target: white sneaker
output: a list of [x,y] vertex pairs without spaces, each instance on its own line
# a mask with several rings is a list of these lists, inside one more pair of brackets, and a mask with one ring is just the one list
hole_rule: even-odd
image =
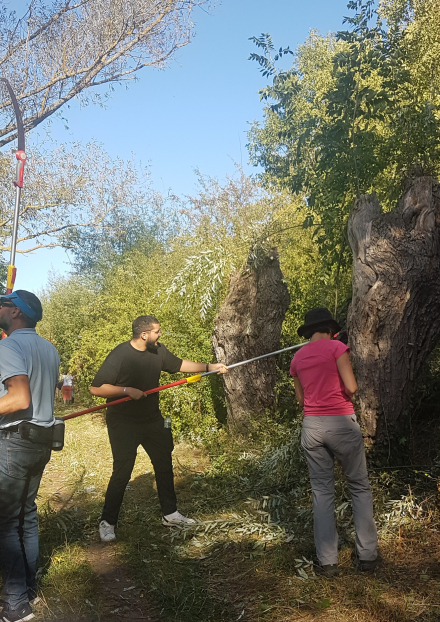
[[99,525],[99,531],[100,537],[102,542],[108,542],[112,541],[116,538],[115,533],[114,531],[115,527],[114,525],[110,525],[107,521],[103,520],[102,520]]
[[184,516],[179,512],[177,511],[169,515],[163,516],[162,520],[162,524],[166,526],[174,526],[192,525],[197,524],[195,520]]

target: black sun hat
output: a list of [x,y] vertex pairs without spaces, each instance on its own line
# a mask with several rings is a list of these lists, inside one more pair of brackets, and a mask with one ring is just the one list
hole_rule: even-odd
[[333,334],[337,333],[341,330],[341,326],[334,320],[330,311],[326,308],[315,308],[308,311],[305,315],[305,320],[304,324],[299,327],[297,331],[299,336],[303,337],[308,328],[321,324],[326,323],[330,324]]

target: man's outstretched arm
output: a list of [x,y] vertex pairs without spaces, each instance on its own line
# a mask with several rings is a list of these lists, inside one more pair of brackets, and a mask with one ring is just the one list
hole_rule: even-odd
[[187,360],[183,360],[179,371],[186,373],[202,373],[208,371],[216,371],[220,374],[227,373],[228,369],[224,364],[220,363],[212,363],[208,364],[208,370],[206,368],[206,363],[200,363]]

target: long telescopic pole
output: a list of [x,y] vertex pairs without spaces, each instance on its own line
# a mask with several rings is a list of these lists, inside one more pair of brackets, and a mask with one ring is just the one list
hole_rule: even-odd
[[8,90],[13,106],[16,118],[18,142],[18,148],[16,152],[17,165],[16,166],[16,180],[13,182],[16,187],[16,195],[13,222],[13,227],[11,239],[11,245],[10,262],[8,267],[7,280],[7,294],[12,293],[15,282],[16,274],[15,260],[20,209],[21,193],[23,186],[23,182],[24,168],[26,160],[24,131],[21,113],[15,94],[9,82],[6,78],[0,78],[5,84]]
[[[300,348],[308,343],[308,341],[303,343],[266,354],[233,364],[227,366],[229,370],[249,363],[272,356],[291,350]],[[201,374],[201,378],[218,372],[216,370],[210,371]]]
[[[213,374],[218,374],[218,369],[213,371],[205,372],[203,374],[199,374],[171,383],[154,388],[144,392],[146,396],[150,394],[165,390],[169,388],[189,383],[199,382],[201,378]],[[72,419],[83,415],[102,410],[110,406],[112,406],[131,400],[129,396],[123,398],[87,409],[66,415],[61,418],[64,420]],[[279,354],[290,350],[297,349],[309,342],[302,343],[256,357],[227,366],[228,370],[240,366],[265,358]]]

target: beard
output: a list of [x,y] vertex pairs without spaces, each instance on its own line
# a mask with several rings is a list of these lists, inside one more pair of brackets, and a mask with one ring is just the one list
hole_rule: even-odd
[[147,350],[149,350],[153,352],[157,352],[158,349],[160,344],[156,341],[150,341],[146,344],[147,346]]

